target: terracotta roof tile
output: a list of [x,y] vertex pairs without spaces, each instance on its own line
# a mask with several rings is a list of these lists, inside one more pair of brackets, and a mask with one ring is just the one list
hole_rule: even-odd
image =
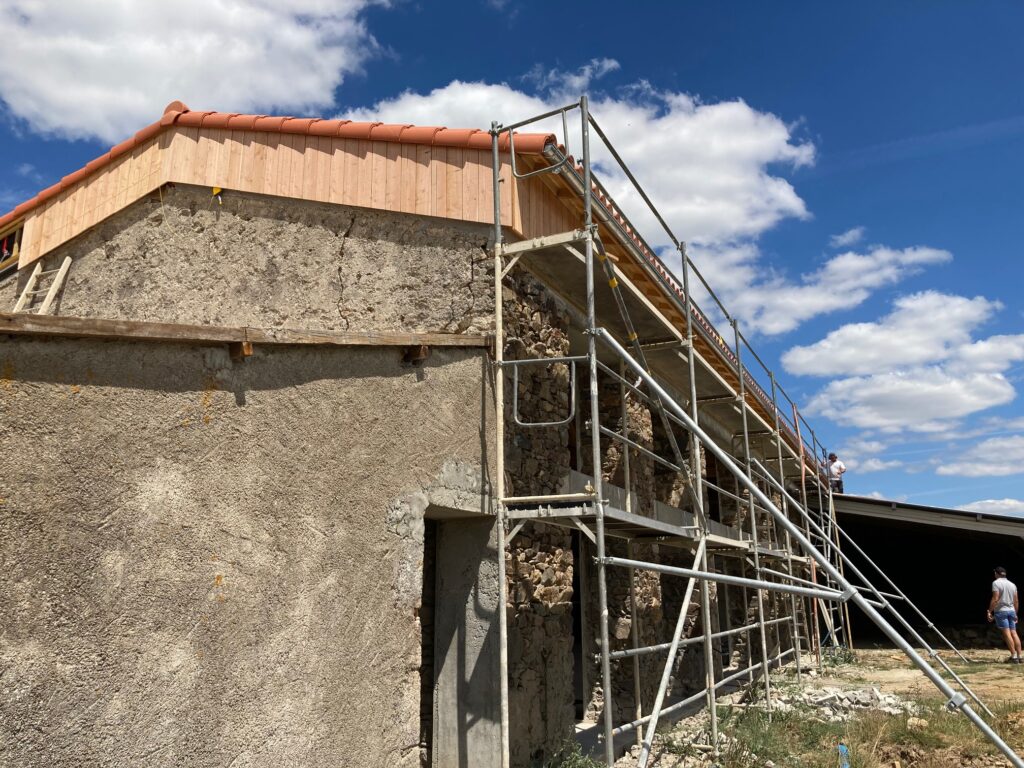
[[296,134],[301,134],[305,135],[309,133],[309,128],[317,120],[312,118],[294,118],[290,117],[285,119],[281,126],[281,131],[285,133]]
[[281,126],[287,118],[283,117],[265,116],[257,116],[254,122],[254,130],[264,132],[280,132]]
[[227,129],[229,121],[233,118],[239,116],[236,114],[218,113],[214,113],[206,116],[203,121],[203,127],[213,129]]
[[231,130],[242,130],[253,131],[257,116],[253,115],[236,115],[231,116],[227,122],[226,127]]
[[[167,105],[161,118],[80,169],[64,177],[57,183],[0,217],[1,228],[118,158],[172,126],[179,126],[218,130],[243,130],[324,136],[487,150],[491,149],[491,136],[487,131],[476,129],[456,129],[371,122],[355,122],[344,120],[254,115],[208,111],[193,111],[180,101],[174,101]],[[548,144],[555,144],[555,137],[549,133],[516,134],[516,150],[518,154],[540,154]],[[508,134],[503,134],[499,141],[499,148],[506,152],[509,147]]]
[[[442,129],[434,136],[434,143],[436,146],[455,147],[464,147],[469,143],[469,139],[474,135],[482,132],[476,129]],[[490,140],[490,134],[485,132],[488,138],[488,143]]]
[[344,121],[333,119],[321,119],[315,121],[309,126],[308,133],[310,135],[332,137],[336,136],[339,127]]
[[162,126],[160,122],[156,122],[142,129],[135,134],[133,137],[137,145],[143,143],[159,133],[162,129]]
[[338,136],[342,138],[353,139],[368,139],[370,131],[375,127],[384,123],[376,122],[361,122],[347,121],[339,125]]
[[369,137],[373,140],[392,142],[399,142],[403,132],[412,127],[411,125],[389,124],[377,124],[370,128]]

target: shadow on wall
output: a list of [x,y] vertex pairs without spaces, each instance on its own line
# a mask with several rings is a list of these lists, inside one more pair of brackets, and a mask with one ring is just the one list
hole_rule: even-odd
[[[0,344],[0,380],[77,386],[118,387],[179,393],[214,389],[241,393],[239,405],[244,404],[244,392],[279,390],[325,380],[409,377],[410,382],[427,381],[431,371],[478,354],[486,365],[484,350],[435,348],[421,365],[414,366],[403,362],[403,347],[257,347],[253,355],[242,362],[233,362],[226,346],[201,346],[182,344],[74,339],[18,339]],[[18,345],[17,361],[7,351],[7,344]],[[32,356],[25,355],[25,344],[34,346]],[[116,354],[111,354],[111,344],[118,345]],[[354,356],[359,364],[353,365]]]

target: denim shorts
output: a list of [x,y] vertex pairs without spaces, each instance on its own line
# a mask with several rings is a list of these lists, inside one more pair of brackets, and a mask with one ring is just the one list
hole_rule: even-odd
[[1000,629],[1016,629],[1017,619],[1016,613],[1012,610],[1007,610],[1003,611],[999,611],[994,614],[994,619],[996,627]]

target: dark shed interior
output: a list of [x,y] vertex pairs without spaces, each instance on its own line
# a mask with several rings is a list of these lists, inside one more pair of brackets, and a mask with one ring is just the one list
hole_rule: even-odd
[[[988,530],[973,516],[961,515],[963,523],[956,528],[947,524],[930,524],[899,519],[896,509],[892,518],[872,517],[844,512],[842,502],[837,502],[838,523],[865,552],[937,627],[961,647],[1001,645],[997,631],[986,626],[985,614],[989,599],[993,568],[1000,565],[1006,568],[1010,579],[1024,586],[1024,540],[1020,536]],[[884,636],[861,611],[851,607],[852,632],[855,646],[884,642]],[[934,648],[940,647],[938,638],[927,630],[927,623],[910,609],[897,602],[901,612]],[[878,573],[848,545],[842,549],[881,591],[888,591]],[[1024,521],[1019,522],[1024,534]]]

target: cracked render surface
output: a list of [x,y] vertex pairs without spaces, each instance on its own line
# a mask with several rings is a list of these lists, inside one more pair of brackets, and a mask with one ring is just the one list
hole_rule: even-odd
[[[72,316],[204,324],[370,331],[490,332],[493,328],[492,260],[485,250],[490,228],[447,220],[231,192],[223,193],[221,204],[205,188],[172,185],[129,207],[46,256],[47,268],[70,254],[74,259],[55,313]],[[27,279],[28,270],[0,284],[0,306],[13,307],[19,286]]]

